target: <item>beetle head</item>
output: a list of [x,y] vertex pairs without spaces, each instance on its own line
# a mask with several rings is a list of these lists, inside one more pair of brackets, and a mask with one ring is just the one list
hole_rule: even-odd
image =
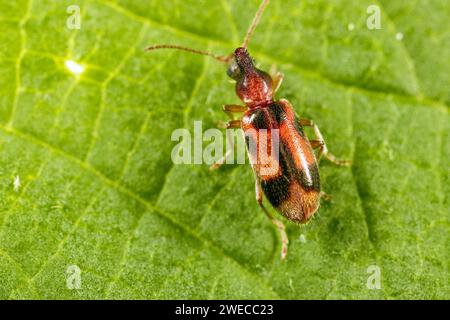
[[232,59],[227,71],[228,76],[236,80],[236,93],[240,98],[248,107],[252,108],[267,104],[273,101],[272,79],[267,73],[256,68],[252,59],[245,48],[239,46],[234,53],[234,59]]

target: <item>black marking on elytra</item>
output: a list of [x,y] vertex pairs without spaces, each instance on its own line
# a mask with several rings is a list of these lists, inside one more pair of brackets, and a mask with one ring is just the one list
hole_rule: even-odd
[[252,139],[252,141],[255,140],[248,135],[245,135],[245,141],[247,148],[249,147],[250,139]]
[[252,114],[250,118],[250,121],[253,126],[256,130],[264,129],[268,129],[271,127],[270,124],[270,117],[269,119],[267,112],[266,114],[266,110],[260,109],[256,109]]
[[286,115],[283,104],[279,102],[275,102],[270,105],[269,105],[268,109],[271,115],[276,122],[277,124],[281,124],[286,118]]
[[305,191],[315,191],[320,192],[320,181],[317,166],[314,164],[308,168],[311,178],[311,180],[307,178],[306,172],[299,170],[287,170],[286,163],[280,162],[284,174],[276,178],[272,178],[267,180],[261,179],[261,186],[264,193],[270,203],[276,208],[277,208],[287,199],[292,196],[298,197],[300,195],[291,195],[289,190],[292,181],[297,181]]
[[284,175],[282,175],[276,178],[267,180],[261,179],[261,187],[265,195],[270,203],[276,208],[280,206],[289,196],[289,191],[290,181],[288,177]]
[[[256,142],[254,138],[251,134],[245,134],[245,141],[248,153],[250,154],[252,152],[254,153],[250,155],[253,156],[251,157],[256,158],[256,156],[257,156],[255,152],[256,152]],[[249,146],[250,146],[250,142],[252,142],[253,148],[251,148],[252,149],[251,151]],[[254,148],[255,150],[253,150]]]

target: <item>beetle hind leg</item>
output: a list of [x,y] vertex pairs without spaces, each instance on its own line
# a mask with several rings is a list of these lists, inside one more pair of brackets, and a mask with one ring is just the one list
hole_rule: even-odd
[[285,228],[284,224],[280,221],[274,218],[272,214],[266,209],[262,202],[263,198],[263,196],[260,184],[258,180],[258,178],[255,183],[256,199],[259,205],[271,222],[279,231],[282,244],[281,255],[281,260],[284,260],[286,258],[288,250],[288,244],[289,242],[287,234]]
[[301,126],[305,126],[312,127],[314,131],[316,138],[315,140],[310,140],[311,147],[314,149],[319,149],[317,160],[320,161],[321,157],[323,156],[331,162],[337,165],[344,166],[349,166],[352,161],[348,160],[339,159],[331,153],[329,152],[326,144],[320,131],[318,127],[312,120],[304,119],[300,119],[299,122]]

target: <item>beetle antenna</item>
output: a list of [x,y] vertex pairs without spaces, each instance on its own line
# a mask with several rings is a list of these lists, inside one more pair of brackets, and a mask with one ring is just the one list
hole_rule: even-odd
[[258,24],[261,17],[265,9],[269,2],[269,0],[263,0],[260,5],[255,15],[251,24],[248,29],[244,40],[242,44],[242,47],[247,48],[249,41],[252,36],[255,29]]
[[147,47],[145,50],[148,51],[160,49],[174,49],[188,52],[196,54],[209,56],[217,60],[222,63],[229,63],[230,60],[232,56],[222,56],[216,55],[210,52],[194,49],[187,47],[176,45],[163,44],[161,45],[155,45]]

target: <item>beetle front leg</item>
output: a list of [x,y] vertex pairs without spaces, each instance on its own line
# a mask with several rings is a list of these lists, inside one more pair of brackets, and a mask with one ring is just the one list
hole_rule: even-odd
[[237,113],[242,113],[246,111],[247,109],[247,107],[246,106],[236,105],[225,105],[223,106],[223,110],[230,118],[230,119],[234,120],[234,114]]
[[284,260],[286,258],[288,250],[288,245],[289,241],[286,233],[284,224],[280,221],[274,218],[270,212],[266,209],[262,202],[263,200],[263,195],[259,180],[257,179],[256,178],[255,185],[256,199],[258,203],[258,204],[272,223],[272,224],[276,226],[280,233],[281,240],[282,244],[281,255],[281,260]]
[[[231,104],[226,104],[228,105],[223,105],[222,109],[232,121],[233,120],[235,119],[234,114],[238,113],[242,113],[246,111],[248,107],[244,106]],[[229,127],[229,123],[225,123],[221,121],[219,123],[219,127],[224,129]]]
[[312,120],[304,119],[300,119],[299,122],[301,126],[308,126],[313,128],[316,138],[315,140],[310,140],[310,143],[313,149],[319,148],[318,160],[319,162],[322,156],[323,156],[329,160],[337,165],[347,166],[351,164],[351,160],[342,160],[337,158],[332,154],[328,150],[327,146],[320,131],[318,127]]

